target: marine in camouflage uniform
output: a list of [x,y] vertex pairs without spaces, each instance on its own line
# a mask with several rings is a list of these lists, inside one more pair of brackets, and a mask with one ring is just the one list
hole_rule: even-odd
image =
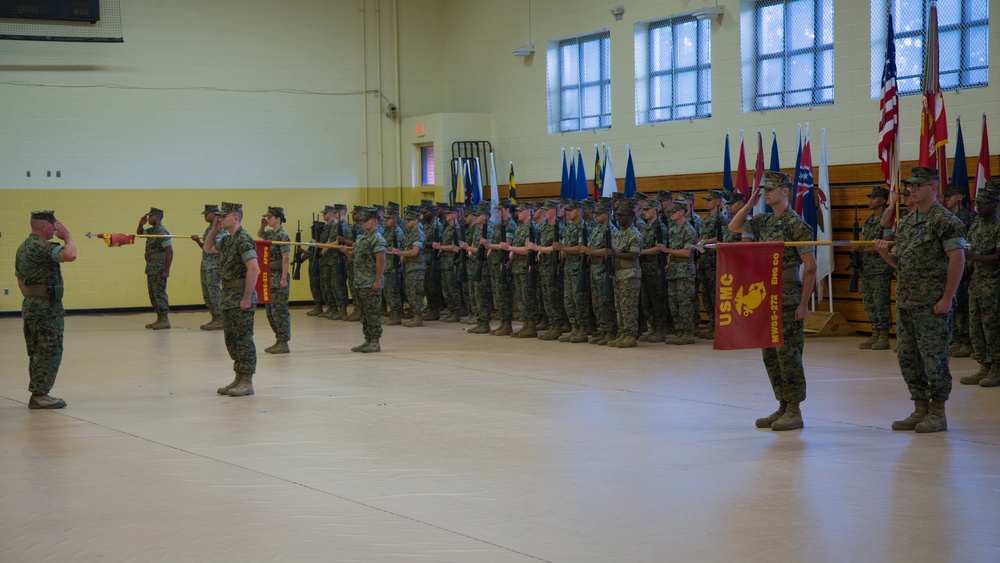
[[536,226],[532,219],[532,209],[530,205],[521,201],[516,207],[518,223],[515,230],[513,241],[509,244],[504,243],[505,250],[513,253],[511,271],[513,275],[516,295],[521,317],[523,324],[520,330],[511,334],[512,337],[525,338],[532,338],[537,337],[537,325],[539,318],[536,290],[528,287],[529,283],[529,250],[526,243],[535,238],[534,234]]
[[[492,226],[488,220],[491,212],[489,202],[482,201],[471,213],[473,224],[469,230],[467,242],[462,246],[463,250],[468,253],[467,263],[468,269],[467,275],[470,285],[470,292],[471,300],[470,315],[475,315],[476,326],[466,330],[472,334],[488,334],[492,332],[490,325],[493,310],[492,295],[492,282],[490,268],[487,260],[483,263],[487,255],[487,246],[482,242],[492,237]],[[479,280],[475,280],[477,271],[479,271]]]
[[[64,284],[61,272],[61,263],[75,261],[78,252],[67,228],[55,220],[54,211],[37,211],[31,213],[31,233],[15,252],[15,276],[23,296],[22,307],[23,331],[29,362],[29,391],[31,395],[28,405],[30,409],[54,409],[66,407],[66,401],[49,395],[56,379],[63,353],[64,321],[65,312],[62,302]],[[51,241],[54,235],[63,240],[63,244]]]
[[516,225],[510,218],[510,201],[504,198],[498,205],[499,222],[492,229],[486,242],[489,249],[489,262],[493,294],[493,300],[496,304],[501,324],[498,328],[491,330],[490,334],[498,336],[508,336],[512,334],[514,277],[511,271],[510,257],[511,253],[500,248],[502,243],[509,245],[513,243]]
[[[950,352],[952,357],[969,357],[973,351],[970,329],[970,311],[969,298],[970,272],[967,271],[961,280],[957,294],[957,303],[952,315],[952,335],[950,345]],[[972,213],[962,204],[965,190],[954,184],[949,183],[943,193],[944,198],[943,206],[960,220],[964,226],[966,234],[972,225]]]
[[421,224],[427,243],[424,249],[426,267],[425,284],[425,293],[427,301],[427,313],[424,320],[440,320],[440,312],[444,305],[441,282],[441,270],[437,252],[433,247],[434,242],[442,243],[443,227],[441,221],[437,216],[437,206],[431,200],[422,200],[420,210],[423,216]]
[[[256,349],[254,341],[254,318],[258,297],[255,290],[259,269],[255,243],[250,235],[241,225],[243,215],[242,204],[222,202],[218,218],[206,238],[207,252],[219,252],[221,259],[221,275],[222,285],[221,306],[223,313],[224,331],[227,350],[234,363],[235,378],[233,382],[217,390],[219,394],[233,396],[254,395],[252,383],[256,368]],[[224,227],[230,235],[216,240],[216,233]]]
[[[328,317],[332,320],[344,320],[348,317],[347,306],[350,300],[348,286],[349,282],[348,263],[347,256],[331,248],[327,253],[333,255],[335,264],[332,279],[332,290],[333,302],[330,307],[337,309]],[[342,237],[347,237],[352,231],[352,227],[346,218],[348,207],[344,204],[334,204],[334,225],[329,242],[338,244]]]
[[572,329],[570,333],[562,335],[558,340],[562,342],[581,343],[588,342],[589,306],[590,296],[586,281],[580,278],[590,273],[584,271],[582,263],[589,258],[581,253],[587,227],[582,217],[581,202],[571,201],[566,204],[566,219],[562,242],[553,244],[554,249],[562,252],[564,257],[563,270],[563,307]]
[[682,202],[674,202],[668,210],[670,222],[669,245],[660,244],[660,251],[666,253],[669,257],[667,272],[667,297],[676,332],[673,336],[665,339],[666,344],[684,345],[695,344],[694,302],[695,290],[695,265],[692,248],[696,242],[693,228],[684,216],[685,207]]
[[423,326],[423,318],[425,311],[424,298],[426,265],[423,250],[426,244],[426,238],[420,226],[419,219],[419,212],[415,209],[408,209],[404,214],[406,227],[400,249],[388,249],[399,255],[404,269],[404,288],[407,300],[413,313],[413,317],[403,325],[410,328]]
[[[595,204],[595,212],[596,226],[591,230],[588,242],[587,252],[590,263],[590,286],[592,307],[596,318],[599,334],[590,340],[590,344],[607,345],[610,341],[618,339],[618,332],[613,285],[609,292],[604,291],[604,281],[607,268],[612,266],[607,266],[603,251],[610,248],[610,241],[617,232],[617,228],[612,225],[610,219],[611,202],[603,198]],[[613,280],[614,271],[608,272]]]
[[541,299],[549,324],[548,331],[538,337],[542,340],[558,340],[562,334],[562,328],[566,321],[563,290],[563,274],[559,266],[560,259],[559,252],[553,248],[553,244],[561,241],[563,237],[563,225],[556,217],[558,210],[559,202],[555,200],[548,200],[543,206],[543,221],[540,228],[538,245],[534,247],[538,252],[539,275],[538,279]]
[[[318,316],[332,319],[336,314],[339,321],[343,315],[334,294],[335,283],[334,279],[338,261],[342,256],[338,249],[322,248],[314,248],[312,252],[316,252],[320,277],[321,303],[327,307]],[[337,221],[335,220],[336,210],[335,206],[326,205],[322,212],[323,226],[315,242],[326,244],[336,243],[336,237]],[[342,306],[346,311],[346,301]]]
[[[728,196],[727,207],[731,218],[746,204],[746,196],[739,192],[734,192]],[[730,230],[727,223],[724,229],[723,234],[723,242],[728,243],[740,242],[744,240],[751,240],[749,235],[736,231]]]
[[612,236],[612,246],[610,254],[614,269],[614,301],[619,331],[619,337],[606,343],[610,347],[628,348],[636,346],[639,333],[638,321],[639,314],[638,310],[641,275],[638,258],[641,250],[641,236],[637,228],[632,225],[635,204],[633,199],[624,199],[616,213],[620,229]]
[[354,265],[354,274],[353,287],[356,307],[359,309],[365,342],[351,349],[355,352],[369,353],[380,352],[380,339],[382,335],[381,316],[381,294],[387,246],[384,237],[378,231],[378,218],[373,209],[367,209],[361,214],[360,221],[363,231],[354,242],[352,250]]
[[[289,353],[288,343],[291,339],[290,328],[289,296],[290,290],[290,259],[292,250],[290,245],[272,244],[270,248],[269,279],[270,302],[265,305],[266,315],[270,326],[276,337],[275,345],[265,348],[265,352],[274,354]],[[268,212],[264,214],[258,236],[273,243],[282,242],[290,242],[290,237],[281,225],[285,220],[283,208],[268,206]],[[271,228],[265,230],[265,225]]]
[[[202,237],[193,236],[193,240],[202,250],[200,269],[200,277],[203,299],[211,315],[211,321],[200,326],[200,330],[222,330],[223,326],[220,306],[221,288],[219,255],[204,252],[204,238],[208,236],[216,217],[218,206],[214,204],[206,204],[203,213],[204,219],[208,224]],[[221,231],[218,236],[225,236],[225,231]]]
[[[391,255],[387,252],[385,263],[383,297],[386,301],[389,315],[386,324],[390,326],[401,325],[403,310],[403,268],[402,259],[397,256]],[[386,211],[384,226],[387,248],[399,248],[402,244],[405,237],[403,230],[398,223],[399,212],[398,206],[390,202],[389,206]]]
[[458,222],[458,209],[449,206],[444,209],[446,214],[447,223],[442,232],[442,242],[432,243],[432,247],[438,251],[438,264],[440,275],[440,284],[444,302],[450,312],[443,322],[459,322],[462,300],[461,285],[459,281],[458,270],[460,263],[459,255],[460,249],[460,228]]
[[[338,242],[349,250],[353,246],[354,242],[364,234],[361,218],[365,211],[369,210],[375,213],[375,209],[362,206],[356,205],[352,210],[353,223],[347,235],[337,238]],[[346,252],[344,255],[345,266],[348,285],[352,290],[353,296],[354,282],[354,261],[350,252]],[[341,319],[346,322],[359,322],[361,313],[358,305],[356,301],[350,314],[345,313]],[[376,228],[380,233],[382,232],[381,225],[376,224]]]
[[883,258],[897,269],[897,352],[900,369],[916,408],[907,418],[892,423],[893,430],[915,430],[919,432],[936,432],[946,430],[947,424],[944,405],[950,394],[952,385],[948,346],[951,335],[951,318],[956,292],[964,267],[964,228],[961,221],[936,201],[939,177],[936,169],[915,166],[906,182],[916,209],[900,220],[896,244],[890,253],[886,241],[879,241],[876,246]]
[[641,209],[640,213],[645,222],[640,231],[642,238],[642,250],[640,255],[641,279],[640,302],[645,319],[651,325],[651,330],[637,339],[642,342],[664,342],[667,332],[667,316],[668,304],[666,283],[661,284],[661,262],[665,263],[657,247],[668,238],[669,229],[660,218],[660,202],[656,199],[646,199],[640,205]]
[[[145,238],[145,273],[147,277],[147,288],[152,307],[157,316],[156,321],[148,324],[144,328],[157,330],[170,328],[168,317],[169,305],[166,288],[173,257],[172,239],[168,238]],[[156,208],[151,208],[147,214],[140,218],[137,234],[156,235],[167,235],[171,234],[162,226],[163,210]],[[148,220],[150,227],[143,229]]]
[[[882,350],[890,348],[888,338],[892,323],[891,310],[891,287],[893,268],[880,256],[874,247],[858,247],[862,257],[860,277],[863,305],[872,327],[872,337],[859,345],[859,349],[869,349]],[[881,226],[881,220],[889,195],[888,189],[879,186],[873,186],[869,195],[869,207],[874,213],[865,220],[861,235],[863,240],[872,241],[895,236],[893,230]]]
[[994,181],[980,189],[975,200],[977,214],[968,233],[969,247],[966,252],[967,268],[972,270],[969,293],[970,331],[973,346],[980,366],[978,372],[960,379],[961,384],[978,384],[984,387],[1000,386],[1000,362],[995,351],[995,346],[1000,340],[1000,304],[997,297],[1000,293],[1000,251],[1000,222],[997,218],[996,211],[1000,194],[1000,184]]
[[[461,208],[461,215],[459,219],[460,233],[459,245],[462,250],[458,255],[460,262],[459,268],[464,267],[461,279],[462,299],[467,315],[461,322],[467,324],[478,324],[478,296],[474,287],[473,279],[475,271],[475,257],[470,255],[467,249],[472,243],[475,226],[475,220],[474,207],[468,203]],[[464,241],[465,247],[461,246]]]
[[[756,427],[780,431],[798,429],[804,427],[799,404],[806,399],[806,382],[802,362],[804,343],[804,320],[808,314],[808,298],[815,284],[816,266],[814,246],[784,246],[783,267],[782,315],[784,347],[762,349],[763,360],[779,407],[775,413],[756,421]],[[752,234],[754,241],[814,241],[811,228],[788,205],[788,195],[792,188],[790,176],[779,172],[765,171],[760,190],[755,191],[747,205],[738,212],[729,225],[731,229]],[[767,204],[772,207],[774,213],[759,213],[747,220],[747,216],[762,193]],[[805,266],[800,280],[799,265]]]
[[[717,267],[717,257],[715,248],[705,248],[703,253],[698,257],[698,265],[701,282],[701,303],[707,315],[708,327],[697,335],[702,338],[714,339],[715,306]],[[703,221],[700,242],[706,244],[712,244],[724,242],[730,218],[726,209],[723,205],[723,190],[709,190],[704,197],[709,211]]]

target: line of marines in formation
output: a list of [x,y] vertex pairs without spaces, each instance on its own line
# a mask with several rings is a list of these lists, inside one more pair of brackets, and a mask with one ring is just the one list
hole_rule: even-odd
[[[704,219],[692,211],[695,195],[684,191],[675,199],[669,191],[661,190],[653,198],[639,192],[635,198],[616,197],[597,200],[548,200],[540,204],[500,200],[494,213],[488,201],[473,205],[450,205],[426,200],[401,210],[396,203],[371,208],[379,218],[379,231],[386,241],[384,300],[386,324],[420,327],[426,320],[473,324],[468,333],[625,347],[635,347],[639,341],[693,344],[697,337],[712,339],[715,290],[715,252],[710,248],[699,254],[691,249],[698,243],[732,242],[743,236],[728,230],[729,217],[746,203],[741,193],[725,204],[721,190],[711,190],[704,195],[709,214]],[[295,258],[316,257],[309,271],[314,308],[307,314],[332,320],[359,321],[361,311],[348,312],[353,264],[334,249],[316,249]],[[314,226],[313,242],[351,245],[366,207],[356,206],[353,223],[347,220],[347,207],[341,204],[327,206],[322,213],[323,222]],[[707,327],[699,331],[699,293],[708,313]],[[523,324],[516,333],[512,327],[515,300]]]

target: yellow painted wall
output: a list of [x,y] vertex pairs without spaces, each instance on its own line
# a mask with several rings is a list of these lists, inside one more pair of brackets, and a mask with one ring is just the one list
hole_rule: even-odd
[[[284,188],[280,190],[173,189],[167,190],[0,190],[0,233],[0,288],[10,289],[9,295],[0,295],[0,312],[20,311],[21,299],[14,273],[14,259],[17,248],[29,233],[29,215],[32,210],[55,209],[57,217],[68,227],[79,250],[79,259],[62,267],[67,286],[65,305],[68,310],[149,307],[144,271],[143,244],[109,249],[101,239],[84,237],[87,232],[113,232],[134,233],[140,216],[154,206],[165,210],[163,225],[174,235],[203,235],[206,225],[201,214],[206,203],[235,202],[244,204],[244,225],[255,239],[261,216],[269,205],[284,207],[288,221],[285,227],[293,241],[297,220],[301,221],[304,240],[308,240],[312,213],[318,213],[326,204],[344,203],[351,207],[357,204],[378,203],[381,194],[398,193],[394,189],[315,189]],[[199,274],[201,251],[192,240],[174,239],[175,255],[168,286],[171,306],[202,304]],[[291,301],[311,301],[307,276],[292,283]]]

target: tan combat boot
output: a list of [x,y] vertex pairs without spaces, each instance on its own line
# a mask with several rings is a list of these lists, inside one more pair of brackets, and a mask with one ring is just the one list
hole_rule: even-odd
[[606,332],[596,343],[597,345],[602,346],[607,346],[610,342],[618,339],[618,334],[611,332]]
[[322,303],[316,303],[312,309],[306,313],[309,316],[318,316],[324,312]]
[[576,335],[571,335],[569,341],[571,343],[585,343],[589,341],[586,325],[578,325],[578,330]]
[[271,350],[270,353],[275,354],[283,354],[290,353],[288,342],[284,340],[279,340]]
[[604,337],[605,333],[602,331],[598,331],[598,333],[593,336],[589,338],[589,339],[588,343],[597,345],[602,338]]
[[804,428],[804,424],[801,415],[799,403],[793,402],[788,402],[785,412],[775,421],[771,425],[772,431],[786,431]]
[[233,397],[253,395],[254,391],[252,384],[253,374],[247,373],[238,373],[237,376],[238,381],[237,384],[228,390],[228,395]]
[[549,341],[558,340],[561,335],[560,326],[554,325],[550,325],[550,328],[543,334],[538,337],[541,340]]
[[609,347],[618,347],[619,343],[627,336],[623,333],[617,335],[613,338],[609,338],[605,344]]
[[[360,309],[356,303],[350,315],[344,317],[343,320],[349,322],[359,322],[361,317],[360,316]],[[344,309],[346,313],[346,306],[345,304]]]
[[628,334],[630,335],[625,335],[620,338],[616,347],[619,348],[630,348],[637,347],[637,339],[635,335]]
[[162,314],[158,314],[157,322],[155,322],[148,327],[154,330],[170,329],[171,327],[168,319],[168,315],[166,313]]
[[988,375],[978,382],[981,387],[993,387],[1000,386],[1000,362],[994,362],[990,367]]
[[557,340],[560,342],[570,342],[570,340],[578,334],[579,330],[577,325],[572,325],[572,330],[569,332],[561,335]]
[[402,325],[402,320],[401,315],[398,311],[394,311],[389,314],[388,322],[387,320],[386,325],[389,326],[393,326]]
[[228,391],[239,383],[240,375],[236,374],[233,381],[229,384],[223,387],[218,388],[217,393],[221,395],[228,395]]
[[372,340],[358,351],[365,353],[376,353],[381,351],[379,338],[378,340],[377,338]]
[[517,334],[517,338],[535,338],[538,336],[537,329],[537,324],[532,321],[527,321],[522,327],[520,331]]
[[363,348],[370,344],[370,340],[367,339],[361,344],[357,346],[351,348],[352,353],[353,352],[361,352]]
[[492,335],[499,336],[510,336],[513,331],[511,321],[502,322],[498,328],[491,332]]
[[214,330],[223,330],[224,326],[223,320],[221,315],[213,315],[212,320],[208,324],[203,326],[202,329],[211,331]]
[[771,428],[772,424],[783,416],[786,411],[788,403],[785,401],[779,401],[779,408],[773,413],[766,417],[756,419],[755,424],[757,428]]
[[411,328],[416,327],[420,327],[424,326],[423,321],[422,315],[418,313],[413,313],[412,319],[411,319],[404,324],[405,327]]
[[877,338],[871,346],[871,350],[886,350],[890,348],[888,337],[888,329],[880,329],[877,334]]
[[648,342],[653,343],[661,343],[665,341],[666,337],[665,332],[662,327],[656,326],[653,330],[651,334],[649,335]]
[[864,341],[858,345],[858,349],[871,349],[873,344],[874,344],[878,337],[879,331],[874,329],[873,329],[870,338]]
[[915,410],[905,419],[893,422],[891,426],[892,430],[897,430],[902,431],[915,429],[918,423],[922,422],[928,416],[929,405],[929,401],[925,399],[914,399],[915,406]]
[[959,379],[960,383],[966,385],[979,385],[981,381],[987,377],[991,370],[991,364],[984,364],[980,364],[979,370],[975,374],[964,376]]
[[272,353],[272,349],[273,350],[277,347],[280,342],[280,340],[276,339],[276,342],[272,345],[264,349],[265,354],[266,353]]
[[945,412],[945,401],[937,399],[931,399],[927,414],[923,420],[915,425],[914,430],[918,433],[931,433],[945,431],[947,430],[947,422]]

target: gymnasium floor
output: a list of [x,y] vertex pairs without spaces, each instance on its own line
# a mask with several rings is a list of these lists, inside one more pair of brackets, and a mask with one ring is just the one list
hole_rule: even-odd
[[624,562],[628,561],[837,562],[983,562],[1000,560],[1000,390],[957,385],[958,376],[975,371],[968,358],[952,362],[956,383],[948,408],[949,432],[931,435],[891,432],[890,421],[908,415],[912,406],[891,352],[858,352],[860,337],[809,339],[805,347],[809,398],[803,405],[806,430],[783,433],[755,429],[752,422],[775,408],[758,351],[714,352],[706,341],[682,348],[648,344],[628,350],[465,334],[466,325],[431,323],[421,330],[386,326],[381,354],[353,354],[348,349],[362,341],[359,324],[311,318],[294,309],[292,354],[275,357],[262,352],[273,341],[262,309],[257,317],[258,370],[253,398],[220,397],[214,390],[233,379],[221,332],[198,331],[207,313],[174,313],[169,331],[143,330],[153,315],[68,316],[65,359],[53,394],[68,400],[68,409],[30,412],[21,319],[0,318],[0,561],[133,561]]

